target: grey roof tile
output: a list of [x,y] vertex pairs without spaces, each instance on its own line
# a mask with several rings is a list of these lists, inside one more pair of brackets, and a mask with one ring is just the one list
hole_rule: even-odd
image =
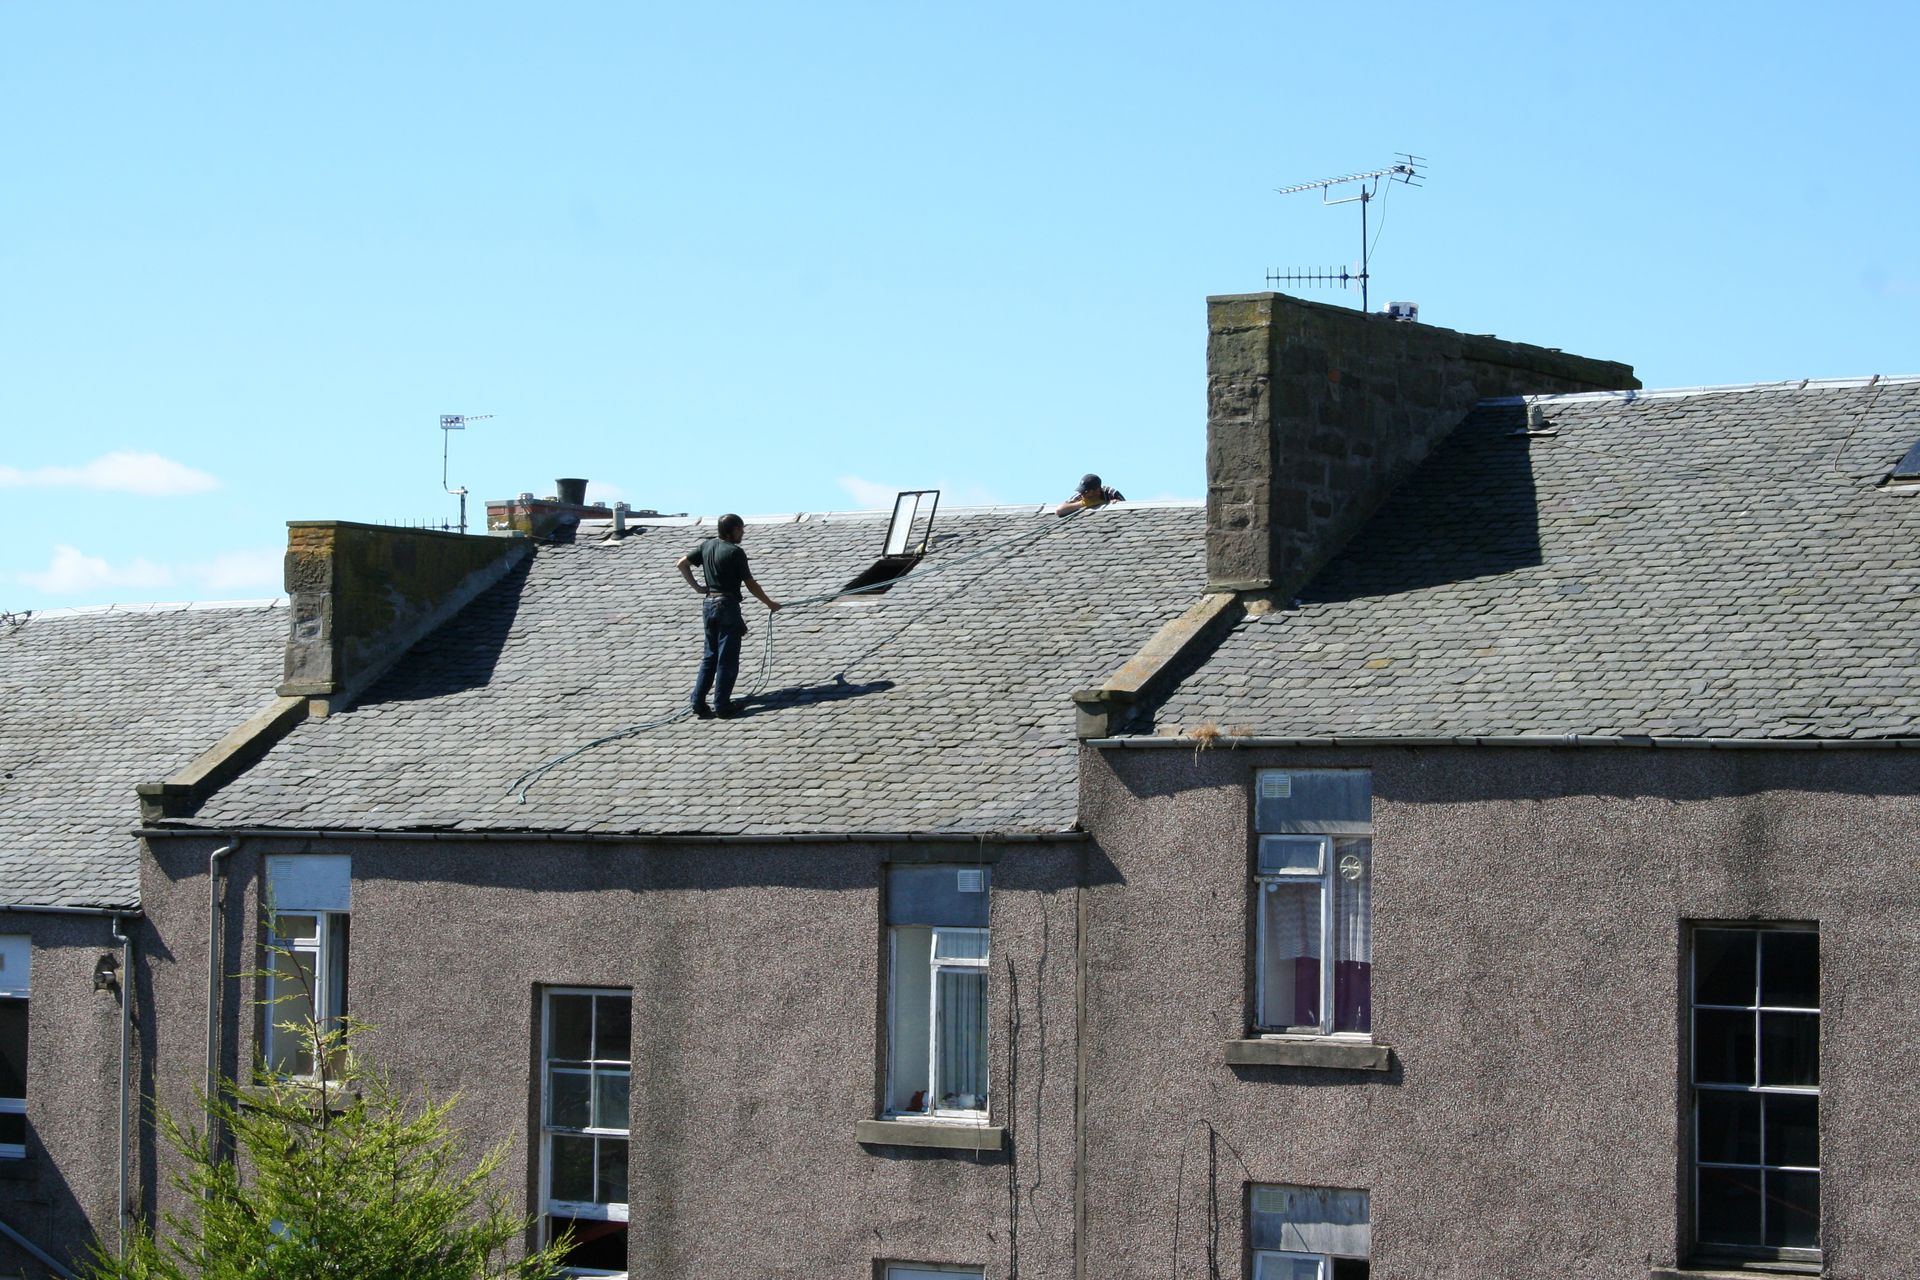
[[1920,620],[1912,562],[1920,550],[1920,496],[1882,491],[1877,482],[1920,435],[1920,384],[1898,381],[1865,388],[1754,389],[1647,398],[1543,397],[1536,401],[1555,437],[1519,438],[1523,409],[1494,403],[1480,406],[1305,591],[1297,608],[1244,622],[1153,714],[1161,733],[1206,722],[1251,724],[1262,735],[1502,736],[1516,733],[1758,738],[1911,736],[1920,722]]
[[42,906],[132,906],[138,902],[138,846],[129,833],[141,818],[133,786],[175,772],[272,699],[281,670],[288,620],[284,605],[60,612],[0,622],[0,903]]
[[[520,804],[509,786],[524,770],[618,728],[669,715],[683,707],[700,654],[699,604],[672,566],[709,528],[649,526],[624,540],[548,547],[416,648],[353,710],[299,726],[247,774],[214,796],[192,821],[225,826],[583,830],[601,832],[805,833],[1050,831],[1071,828],[1076,818],[1072,690],[1104,678],[1201,593],[1205,574],[1200,506],[1113,505],[1064,522],[1030,508],[941,512],[933,550],[918,570],[875,602],[792,609],[772,619],[751,600],[740,691],[753,687],[769,628],[776,638],[765,689],[737,721],[684,721],[593,749],[543,776]],[[885,518],[861,515],[749,525],[745,542],[756,578],[779,600],[835,591],[873,563]],[[1032,533],[1036,539],[967,563],[963,556]]]

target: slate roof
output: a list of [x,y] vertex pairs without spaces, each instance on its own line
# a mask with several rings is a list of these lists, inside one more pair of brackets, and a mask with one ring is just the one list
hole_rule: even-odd
[[56,612],[0,619],[0,903],[41,906],[131,906],[138,902],[138,846],[129,833],[141,820],[134,786],[175,772],[272,699],[281,673],[288,619],[284,603]]
[[[905,581],[871,603],[801,607],[778,614],[768,690],[738,721],[685,721],[591,750],[540,778],[522,806],[508,788],[524,770],[617,728],[669,715],[684,706],[700,653],[699,602],[672,567],[713,526],[649,522],[620,542],[587,525],[574,545],[548,546],[420,644],[352,710],[298,726],[258,764],[209,800],[190,821],[224,827],[513,829],[638,833],[767,834],[1060,831],[1077,818],[1073,691],[1108,675],[1204,589],[1204,513],[1199,505],[1120,504],[1062,520],[1036,507],[941,511],[930,555]],[[866,514],[749,520],[745,544],[756,577],[776,599],[791,600],[839,589],[869,567],[880,552],[886,517]],[[752,599],[739,695],[754,684],[769,616]]]
[[1299,607],[1241,623],[1204,666],[1166,699],[1143,732],[1175,732],[1207,722],[1269,736],[1489,737],[1539,735],[1858,739],[1920,735],[1920,604],[1920,498],[1878,486],[1920,435],[1920,381],[1534,398],[1548,436],[1521,436],[1528,414],[1522,403],[1483,403],[1303,593]]

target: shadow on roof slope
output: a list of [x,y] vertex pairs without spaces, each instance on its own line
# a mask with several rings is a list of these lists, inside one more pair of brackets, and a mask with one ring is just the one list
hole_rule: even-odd
[[895,681],[884,679],[855,684],[836,676],[833,680],[811,685],[798,685],[767,691],[737,700],[739,704],[753,714],[839,701],[887,691],[895,687]]
[[490,685],[498,662],[517,619],[534,557],[529,556],[411,649],[407,655],[355,702],[356,708],[430,699]]
[[1538,503],[1528,439],[1513,434],[1527,427],[1524,407],[1485,406],[1472,413],[1390,497],[1355,537],[1299,594],[1303,602],[1330,603],[1392,595],[1506,573],[1542,564]]

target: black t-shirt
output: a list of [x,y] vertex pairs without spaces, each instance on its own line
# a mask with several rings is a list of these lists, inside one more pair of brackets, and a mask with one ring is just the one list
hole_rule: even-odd
[[737,603],[742,601],[741,591],[744,580],[750,575],[747,554],[736,544],[716,537],[703,540],[689,553],[689,557],[699,562],[708,589],[723,595]]

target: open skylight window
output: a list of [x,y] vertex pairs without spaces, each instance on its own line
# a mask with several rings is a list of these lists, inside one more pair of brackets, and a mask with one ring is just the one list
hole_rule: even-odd
[[884,538],[880,556],[871,566],[843,587],[841,591],[857,593],[840,597],[839,603],[871,603],[916,566],[929,546],[940,494],[939,489],[899,492]]
[[1920,442],[1916,442],[1894,467],[1889,479],[1895,482],[1909,482],[1920,481]]

